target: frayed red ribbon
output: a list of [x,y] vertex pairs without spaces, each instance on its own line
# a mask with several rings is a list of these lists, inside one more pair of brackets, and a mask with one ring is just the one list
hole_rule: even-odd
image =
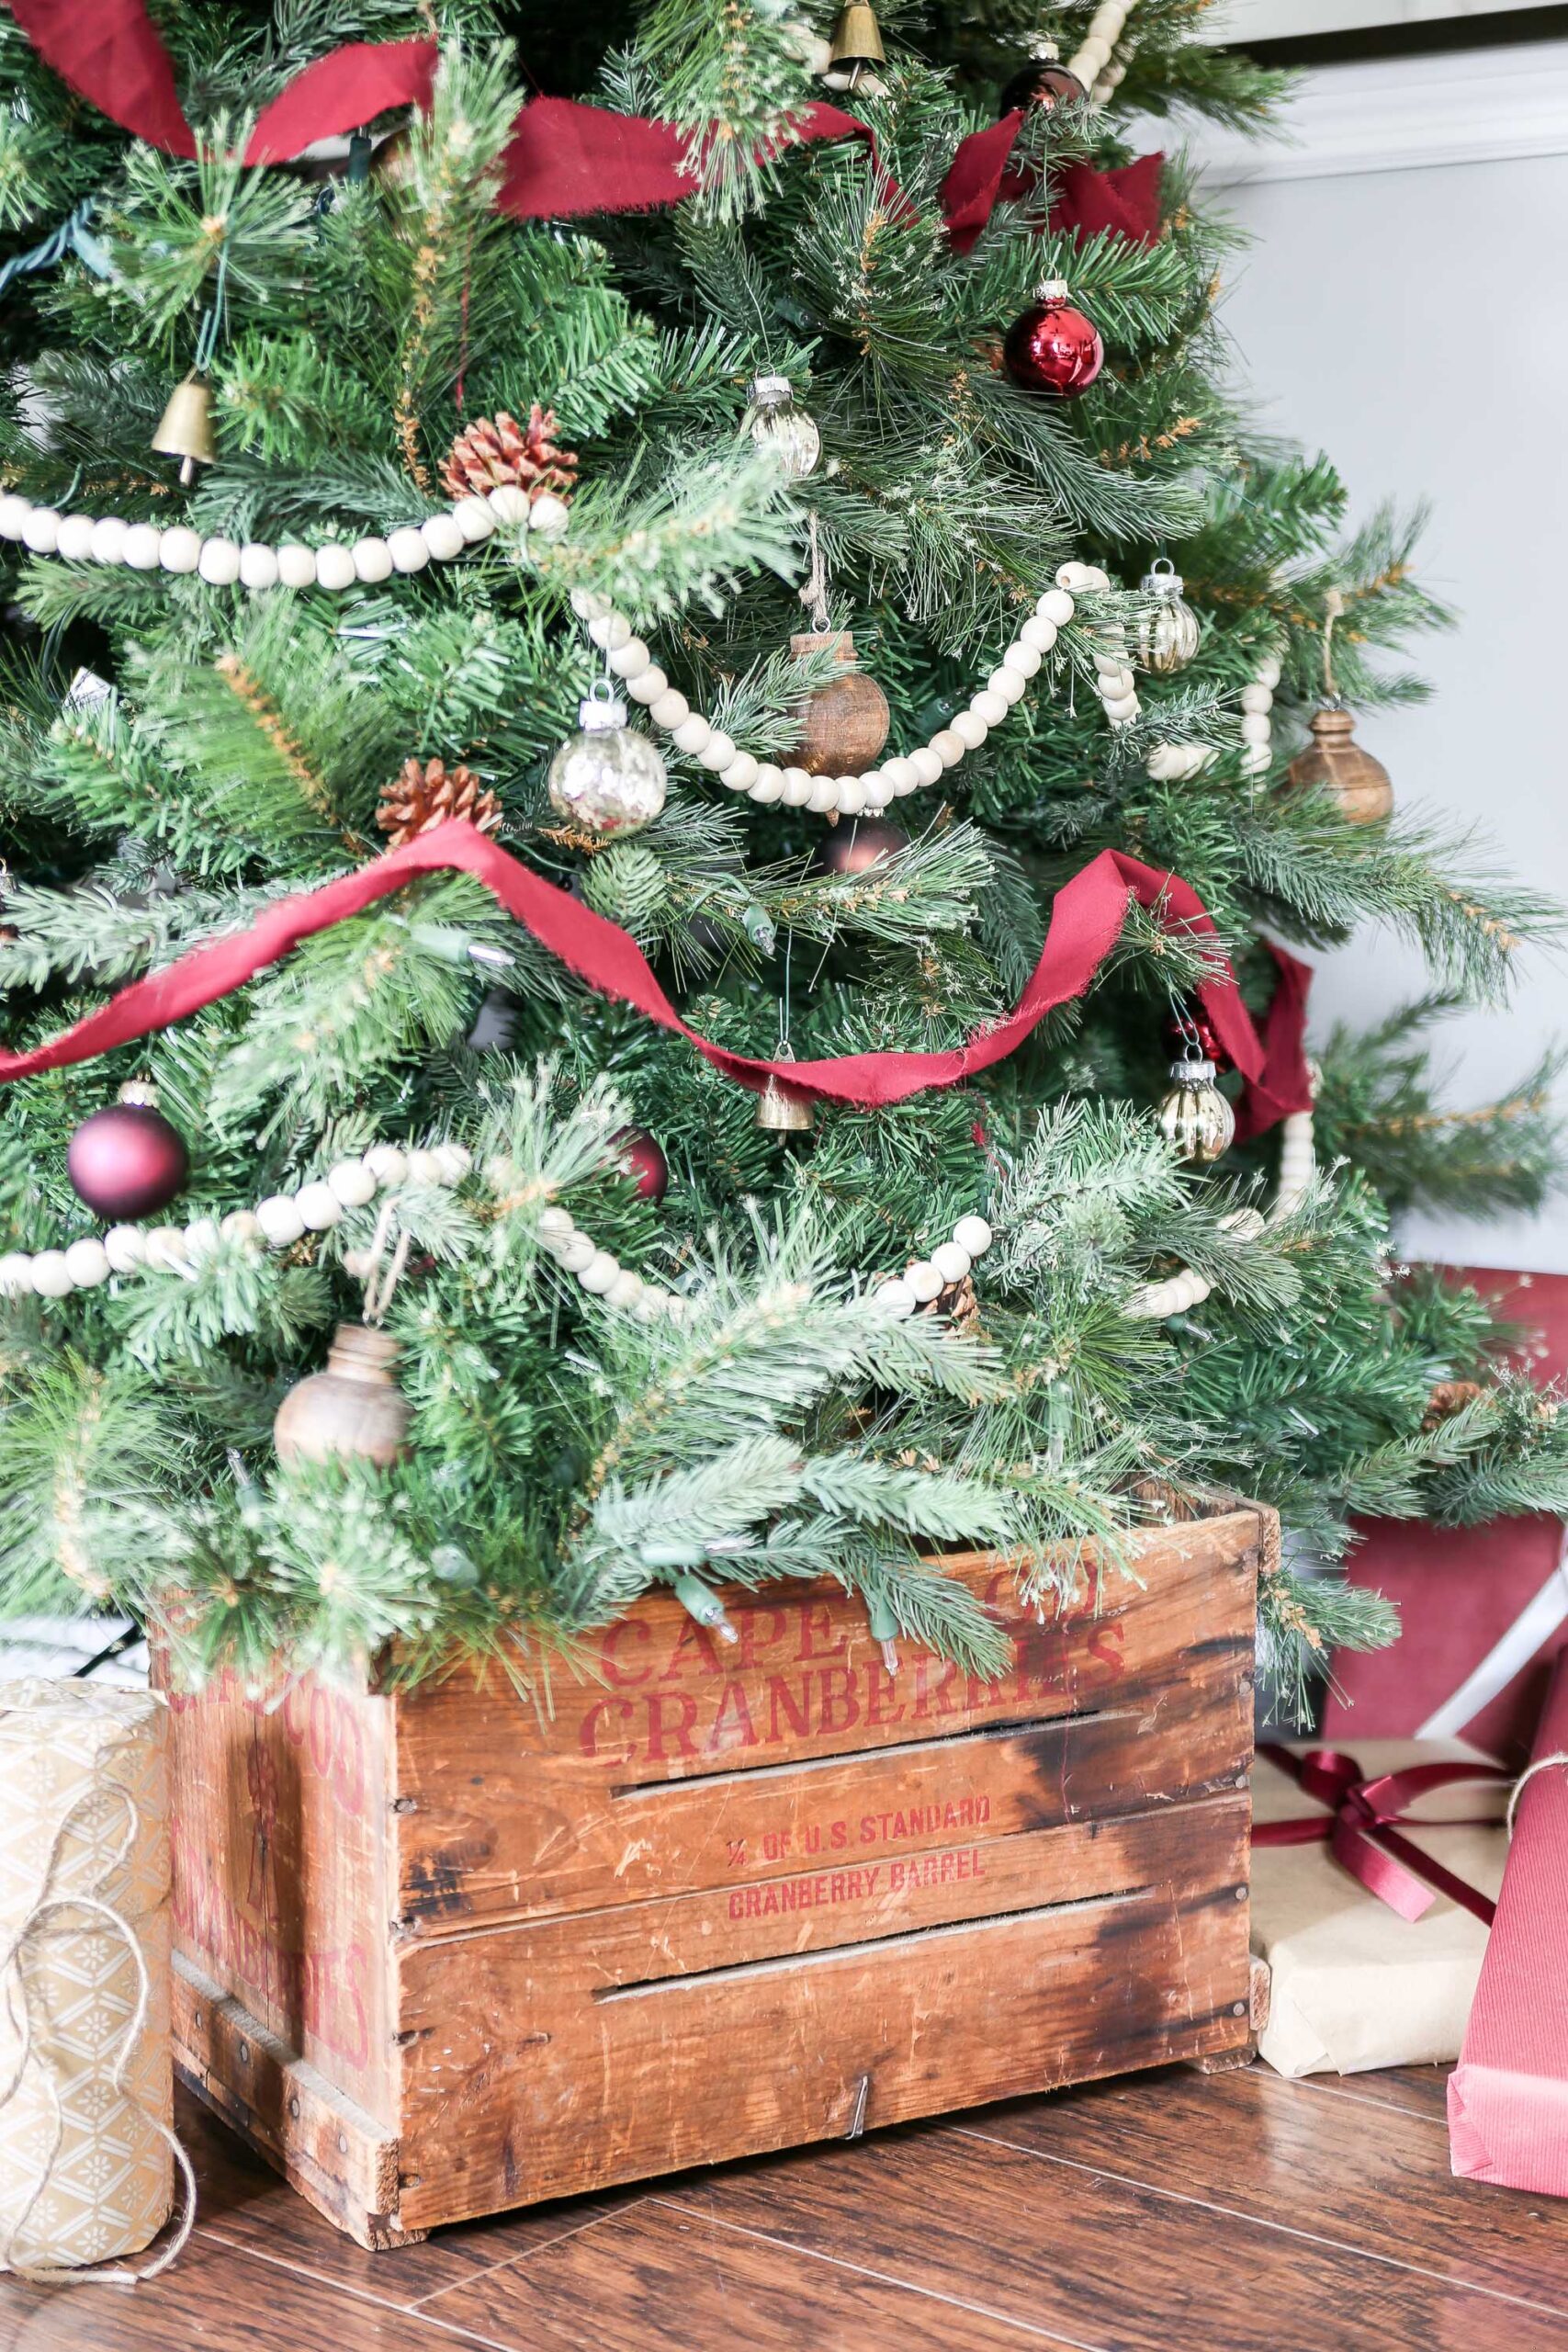
[[1337,1859],[1361,1885],[1410,1923],[1420,1919],[1440,1893],[1490,1927],[1496,1905],[1399,1834],[1399,1828],[1476,1826],[1478,1816],[1416,1819],[1408,1811],[1418,1798],[1435,1790],[1465,1782],[1507,1786],[1514,1777],[1502,1767],[1455,1760],[1416,1766],[1368,1779],[1354,1758],[1335,1748],[1311,1749],[1300,1755],[1277,1743],[1259,1743],[1257,1754],[1286,1772],[1326,1812],[1255,1825],[1252,1842],[1258,1849],[1326,1842]]

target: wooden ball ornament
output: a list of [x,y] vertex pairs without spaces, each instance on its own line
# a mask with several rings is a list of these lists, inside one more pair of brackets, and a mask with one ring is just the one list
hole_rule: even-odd
[[285,1397],[273,1425],[277,1457],[285,1465],[355,1458],[385,1468],[408,1456],[409,1407],[392,1377],[400,1349],[395,1340],[382,1329],[346,1322],[336,1327],[325,1370],[299,1382]]
[[886,697],[875,681],[858,669],[853,637],[849,631],[800,633],[791,638],[791,651],[797,657],[830,650],[841,663],[841,674],[809,696],[803,713],[803,731],[792,763],[807,773],[818,775],[859,775],[874,764],[886,743],[891,720]]
[[1393,783],[1384,765],[1353,740],[1354,718],[1343,705],[1331,705],[1319,709],[1310,723],[1314,742],[1291,762],[1287,775],[1292,786],[1323,787],[1332,794],[1347,821],[1368,824],[1388,818],[1393,808]]

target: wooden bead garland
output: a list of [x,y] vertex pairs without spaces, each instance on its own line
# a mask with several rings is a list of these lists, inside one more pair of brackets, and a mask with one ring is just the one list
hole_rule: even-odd
[[[1277,1224],[1293,1213],[1307,1194],[1315,1175],[1313,1113],[1308,1111],[1289,1114],[1282,1123],[1280,1180],[1274,1204],[1267,1218],[1251,1206],[1240,1208],[1221,1221],[1224,1227],[1245,1239],[1256,1238],[1269,1224]],[[1128,1319],[1162,1319],[1190,1311],[1210,1296],[1213,1285],[1192,1268],[1183,1268],[1174,1274],[1137,1289],[1122,1307]]]

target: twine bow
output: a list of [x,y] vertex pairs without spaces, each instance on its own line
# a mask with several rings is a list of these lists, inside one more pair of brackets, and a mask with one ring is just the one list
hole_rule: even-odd
[[132,2287],[159,2276],[182,2252],[194,2224],[197,2195],[193,2168],[180,2140],[167,2124],[138,2105],[127,2089],[126,2075],[146,2023],[152,1988],[140,1939],[120,1912],[102,1896],[102,1888],[130,1851],[141,1827],[141,1811],[124,1788],[111,1791],[126,1808],[127,1825],[118,1847],[85,1891],[51,1894],[62,1848],[84,1808],[110,1792],[95,1789],[70,1809],[57,1830],[34,1903],[0,1957],[0,1995],[21,2047],[13,2075],[0,2092],[0,2112],[17,2096],[34,2054],[35,2027],[25,1960],[46,1940],[50,1922],[61,1915],[89,1915],[119,1937],[137,1972],[137,2001],[108,2069],[111,2091],[132,2106],[169,2145],[183,2177],[183,2211],[173,2238],[155,2258],[139,2269],[126,2266],[66,2267],[30,2263],[16,2250],[51,2179],[64,2138],[65,2118],[59,2085],[49,2066],[40,2061],[40,2079],[51,2109],[52,2132],[47,2154],[17,2220],[0,2242],[0,2267],[34,2283],[55,2285],[109,2284]]

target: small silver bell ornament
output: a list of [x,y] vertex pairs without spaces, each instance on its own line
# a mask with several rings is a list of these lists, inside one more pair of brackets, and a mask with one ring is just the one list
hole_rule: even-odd
[[1232,1104],[1217,1086],[1215,1064],[1191,1045],[1183,1058],[1170,1065],[1171,1086],[1158,1105],[1156,1116],[1161,1132],[1188,1164],[1203,1168],[1218,1160],[1235,1140],[1235,1118]]
[[818,427],[808,413],[795,404],[789,379],[781,375],[761,375],[751,381],[745,424],[755,444],[773,452],[787,480],[799,480],[812,473],[819,462],[822,445]]
[[554,754],[548,773],[548,796],[552,808],[564,820],[608,841],[637,831],[660,814],[666,797],[666,773],[663,760],[651,740],[627,727],[627,708],[604,678],[580,706],[580,731],[567,740]]
[[1202,629],[1198,616],[1183,598],[1184,582],[1168,558],[1157,559],[1139,583],[1144,594],[1158,600],[1153,613],[1145,615],[1139,623],[1139,650],[1145,667],[1155,673],[1170,674],[1190,663],[1199,650]]

